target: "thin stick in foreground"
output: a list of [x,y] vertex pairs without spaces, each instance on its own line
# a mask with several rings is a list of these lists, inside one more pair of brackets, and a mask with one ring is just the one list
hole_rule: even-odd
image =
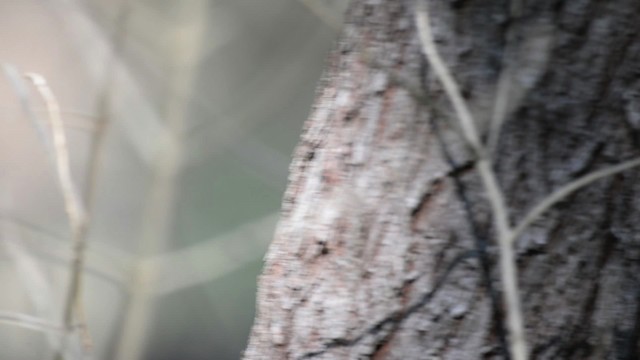
[[[38,74],[30,73],[25,75],[32,81],[45,103],[48,113],[53,141],[53,150],[58,181],[64,202],[72,238],[73,248],[73,258],[71,266],[70,281],[68,292],[66,296],[63,321],[65,329],[68,333],[72,333],[74,326],[74,313],[80,312],[81,301],[82,275],[84,264],[84,255],[86,244],[84,235],[87,230],[88,218],[71,173],[67,141],[62,120],[60,114],[60,108],[55,96],[47,84],[46,79]],[[84,324],[79,324],[79,328],[83,329],[82,336],[86,347],[90,345],[90,337]]]

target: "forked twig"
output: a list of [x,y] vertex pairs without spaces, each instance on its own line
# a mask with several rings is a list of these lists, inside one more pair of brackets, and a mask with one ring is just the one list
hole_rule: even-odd
[[[562,187],[546,197],[523,218],[514,229],[508,223],[508,213],[503,194],[499,186],[486,149],[480,142],[474,120],[462,96],[456,83],[438,53],[431,33],[426,5],[418,1],[416,15],[419,34],[424,53],[453,105],[462,127],[464,137],[476,154],[478,170],[490,203],[498,236],[500,259],[500,274],[504,288],[504,296],[507,307],[507,320],[510,337],[509,342],[510,352],[515,360],[527,360],[527,350],[522,313],[519,298],[519,289],[517,281],[517,271],[513,243],[524,231],[530,225],[555,204],[581,188],[603,178],[640,165],[640,158],[635,159],[588,174]],[[496,143],[499,130],[505,118],[509,99],[508,94],[513,73],[501,76],[490,132],[489,147],[493,147]],[[522,11],[522,2],[513,1],[511,13],[519,16]]]
[[477,168],[491,206],[498,239],[500,257],[500,274],[504,289],[503,294],[506,306],[507,322],[510,337],[509,342],[511,352],[515,360],[525,360],[527,356],[527,347],[524,330],[524,326],[519,296],[517,277],[517,270],[513,248],[508,240],[511,236],[511,230],[508,220],[508,213],[503,193],[499,186],[490,161],[482,144],[472,115],[463,97],[455,80],[437,51],[430,28],[428,12],[426,6],[423,2],[417,1],[416,21],[423,51],[453,106],[461,125],[463,136],[477,157]]

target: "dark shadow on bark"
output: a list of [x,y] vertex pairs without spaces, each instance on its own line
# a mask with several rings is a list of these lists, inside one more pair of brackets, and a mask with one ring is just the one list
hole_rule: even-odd
[[458,265],[470,258],[478,255],[475,250],[470,250],[462,253],[455,257],[440,276],[436,282],[432,290],[423,295],[421,299],[403,311],[396,312],[376,323],[359,335],[351,339],[336,339],[326,344],[322,350],[310,352],[302,356],[301,359],[307,359],[316,357],[321,355],[332,349],[342,347],[350,347],[360,342],[367,336],[374,335],[385,329],[385,326],[392,325],[392,328],[388,331],[389,335],[385,336],[385,338],[390,335],[406,320],[414,313],[425,306],[437,293],[445,283],[448,277]]
[[[482,231],[475,220],[471,202],[466,194],[466,189],[465,185],[456,172],[452,172],[451,177],[455,185],[457,194],[460,200],[463,205],[476,247],[475,251],[482,271],[482,277],[488,296],[489,294],[492,310],[492,327],[498,339],[501,353],[506,360],[511,359],[508,349],[508,344],[506,338],[506,331],[504,327],[504,313],[502,309],[502,302],[499,294],[493,285],[491,274],[492,263],[487,252],[488,244],[486,230]],[[457,169],[460,167],[456,161],[452,156],[442,136],[436,115],[430,121],[433,132],[440,144],[444,157],[451,169]]]

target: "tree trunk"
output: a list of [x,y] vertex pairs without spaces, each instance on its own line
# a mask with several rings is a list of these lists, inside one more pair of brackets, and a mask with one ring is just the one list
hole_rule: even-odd
[[[260,279],[256,318],[245,359],[509,359],[496,246],[490,209],[475,168],[474,157],[459,134],[456,116],[445,93],[423,55],[414,22],[415,3],[410,0],[353,0],[339,45],[330,58],[326,75],[294,158],[280,222]],[[505,79],[510,86],[506,120],[495,149],[494,162],[513,225],[550,192],[578,177],[640,155],[640,1],[552,0],[527,1],[518,17],[509,1],[485,0],[428,1],[434,38],[482,129],[487,129],[499,83]],[[531,359],[637,359],[639,354],[640,316],[640,182],[635,169],[595,182],[566,198],[532,225],[516,243],[521,299]]]

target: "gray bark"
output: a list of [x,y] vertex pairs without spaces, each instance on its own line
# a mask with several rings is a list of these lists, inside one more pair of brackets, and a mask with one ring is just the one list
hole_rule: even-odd
[[[258,291],[257,314],[245,359],[503,359],[507,357],[491,215],[470,154],[458,133],[452,108],[421,53],[414,22],[412,0],[353,0],[341,40],[332,56],[291,167],[290,181],[283,203],[282,217],[266,259]],[[527,1],[520,18],[512,18],[507,1],[485,0],[429,1],[436,42],[482,127],[486,128],[500,76],[513,71],[508,117],[498,140],[495,165],[514,222],[552,191],[581,175],[640,155],[640,3],[635,0],[609,2],[592,0]],[[638,171],[632,170],[594,183],[562,201],[524,233],[516,245],[524,316],[532,359],[637,359],[639,354],[640,318],[640,185]],[[419,101],[414,86],[427,97]]]

